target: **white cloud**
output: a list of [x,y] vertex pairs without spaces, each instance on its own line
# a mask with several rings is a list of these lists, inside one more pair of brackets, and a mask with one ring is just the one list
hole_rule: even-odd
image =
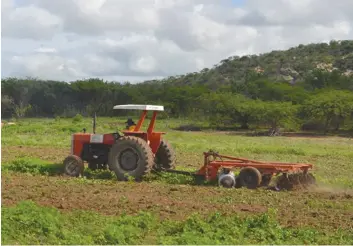
[[54,48],[45,47],[42,47],[35,49],[35,52],[42,53],[55,53],[58,51]]
[[2,11],[2,35],[6,37],[23,38],[44,39],[50,39],[56,32],[56,31],[60,30],[61,20],[60,18],[48,12],[47,10],[31,5],[23,7],[8,7],[13,5],[6,5],[7,11]]
[[139,57],[130,61],[130,69],[133,71],[145,73],[149,73],[153,72],[157,69],[157,65],[156,61],[153,56],[148,55],[150,56],[143,57],[145,56]]
[[46,54],[35,54],[24,56],[13,56],[10,61],[13,66],[20,68],[19,75],[29,75],[35,77],[46,79],[50,79],[57,78],[65,80],[66,79],[70,79],[72,77],[84,76],[85,74],[79,70],[79,66],[76,60],[68,59],[58,56]]
[[284,49],[302,43],[321,42],[336,39],[353,39],[353,0],[329,0],[246,0],[243,5],[238,5],[226,0],[215,1],[205,0],[64,0],[57,1],[39,0],[2,0],[2,76],[32,76],[45,79],[72,80],[90,77],[99,77],[111,80],[138,81],[198,71],[206,67],[210,67],[229,56],[265,52],[275,49]]

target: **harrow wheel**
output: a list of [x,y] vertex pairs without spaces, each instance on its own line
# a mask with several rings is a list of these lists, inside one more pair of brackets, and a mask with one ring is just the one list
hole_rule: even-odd
[[307,188],[311,186],[316,184],[316,180],[314,176],[312,174],[304,173],[300,173],[288,174],[284,173],[284,174],[280,176],[277,180],[276,188],[280,190],[292,190],[298,188]]
[[173,149],[169,142],[165,140],[162,140],[158,149],[155,156],[155,163],[154,168],[156,171],[160,171],[163,169],[174,169],[175,165],[175,154]]
[[63,162],[64,166],[64,170],[65,174],[66,174],[73,177],[77,177],[81,174],[83,173],[84,168],[84,164],[81,158],[75,155],[69,155],[68,158],[67,156]]
[[133,177],[136,181],[140,181],[144,175],[148,173],[154,164],[154,160],[152,151],[146,141],[138,137],[132,136],[125,136],[118,139],[117,141],[112,147],[109,153],[109,158],[108,163],[111,170],[115,172],[118,180],[123,181],[127,181],[129,176]]
[[244,167],[240,172],[238,177],[237,182],[239,182],[239,185],[246,187],[249,189],[255,189],[259,186],[260,186],[262,179],[261,172],[260,174],[259,170],[253,167]]

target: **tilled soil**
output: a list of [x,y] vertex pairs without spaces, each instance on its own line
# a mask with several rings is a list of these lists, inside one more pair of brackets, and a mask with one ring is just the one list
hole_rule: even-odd
[[63,211],[68,211],[74,209],[80,209],[94,211],[108,215],[118,215],[122,213],[135,214],[142,210],[158,214],[162,218],[183,219],[194,213],[205,215],[216,212],[224,214],[233,214],[246,215],[266,212],[270,208],[278,209],[278,219],[282,225],[292,227],[307,226],[330,230],[340,228],[353,230],[353,195],[345,192],[329,192],[323,191],[301,192],[278,192],[262,190],[232,189],[222,189],[214,187],[178,185],[171,185],[160,183],[134,183],[110,181],[90,182],[81,182],[77,179],[61,176],[57,177],[35,176],[24,174],[3,174],[2,181],[2,205],[11,206],[23,200],[31,200],[41,205],[55,207]]
[[204,188],[192,187],[184,185],[175,186],[159,184],[143,183],[108,182],[100,183],[90,183],[82,184],[75,182],[74,178],[64,177],[56,177],[34,176],[23,174],[3,176],[2,183],[3,189],[2,204],[7,205],[13,205],[23,200],[32,200],[42,205],[55,207],[64,210],[79,209],[96,211],[108,215],[118,215],[124,212],[131,214],[137,213],[141,210],[157,213],[163,218],[168,217],[175,219],[184,218],[192,213],[199,212],[202,214],[207,214],[211,212],[221,211],[226,213],[249,212],[255,213],[267,211],[266,207],[258,205],[236,204],[232,205],[226,204],[215,204],[211,202],[204,202],[205,195],[212,196],[214,192],[208,192]]

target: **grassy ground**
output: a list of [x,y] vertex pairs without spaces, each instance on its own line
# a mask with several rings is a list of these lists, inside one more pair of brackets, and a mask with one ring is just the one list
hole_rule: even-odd
[[[313,172],[319,183],[316,189],[308,191],[276,192],[262,189],[256,190],[239,189],[229,190],[216,187],[202,186],[195,186],[189,177],[166,174],[161,176],[149,175],[142,184],[117,182],[111,172],[94,172],[86,170],[85,177],[76,179],[62,176],[61,161],[69,154],[71,134],[84,128],[91,129],[91,120],[75,121],[71,119],[27,119],[2,129],[2,214],[2,243],[9,244],[23,243],[108,244],[168,243],[177,244],[240,244],[244,243],[261,244],[301,244],[305,243],[336,244],[353,244],[353,176],[352,172],[353,148],[353,139],[337,137],[321,138],[287,137],[250,137],[240,136],[230,132],[181,132],[170,129],[182,124],[191,123],[180,120],[158,120],[157,129],[169,133],[165,136],[177,151],[177,164],[179,169],[194,170],[202,164],[202,152],[211,149],[227,154],[249,158],[265,160],[312,163],[316,166]],[[99,118],[97,132],[115,132],[118,128],[123,129],[125,119],[107,118]],[[53,223],[46,222],[44,218],[49,218]],[[121,222],[125,225],[126,229],[121,228]],[[78,229],[74,233],[70,228]],[[199,217],[193,217],[196,212]],[[30,200],[34,203],[23,202]]]

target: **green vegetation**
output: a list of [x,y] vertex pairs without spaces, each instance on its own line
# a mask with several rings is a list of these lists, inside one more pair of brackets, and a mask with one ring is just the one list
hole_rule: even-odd
[[[100,116],[124,116],[126,112],[112,110],[112,105],[129,103],[150,104],[164,104],[167,111],[161,116],[173,118],[187,117],[196,121],[201,119],[212,120],[212,127],[221,127],[225,126],[244,129],[269,128],[278,132],[278,128],[294,131],[301,129],[324,132],[344,130],[353,132],[353,112],[352,107],[353,73],[352,69],[353,41],[349,40],[339,42],[333,41],[329,44],[314,44],[292,48],[286,51],[275,51],[257,56],[232,57],[224,60],[218,65],[211,69],[205,69],[198,73],[194,73],[181,76],[171,77],[158,81],[148,81],[138,84],[108,82],[93,78],[81,81],[75,81],[69,84],[57,81],[42,81],[34,79],[24,79],[10,78],[2,79],[2,118],[43,117],[72,117],[76,115],[92,116],[95,111]],[[208,98],[212,98],[212,102],[207,102]]]
[[[273,161],[314,163],[315,167],[314,171],[318,180],[326,185],[333,185],[339,187],[353,188],[353,178],[350,167],[353,156],[352,148],[353,143],[351,139],[338,137],[334,138],[305,138],[285,137],[281,136],[274,138],[264,136],[260,137],[248,137],[227,132],[204,131],[196,132],[187,132],[172,130],[191,121],[175,120],[161,120],[157,122],[156,129],[168,132],[165,136],[175,148],[177,155],[177,168],[194,170],[202,164],[202,152],[211,149],[224,154],[239,156],[246,158]],[[2,145],[5,151],[7,146],[50,147],[50,152],[42,151],[31,153],[32,149],[7,154],[3,150],[3,162],[16,161],[20,163],[16,166],[25,168],[32,163],[36,165],[43,164],[37,161],[31,162],[31,158],[47,159],[47,163],[60,163],[69,153],[72,133],[79,132],[84,128],[91,132],[91,119],[85,118],[77,122],[75,119],[21,119],[14,125],[4,126],[2,130]],[[123,129],[126,118],[111,118],[99,117],[97,123],[97,133],[104,133],[115,132],[119,129]],[[208,128],[207,123],[200,122],[199,127]],[[25,164],[16,158],[25,158]]]
[[281,227],[271,212],[256,216],[251,216],[245,219],[241,219],[236,215],[225,217],[220,214],[214,214],[205,218],[195,215],[185,220],[180,221],[162,220],[150,213],[141,211],[137,216],[125,215],[118,217],[103,216],[96,213],[84,211],[75,211],[67,213],[60,213],[57,209],[38,206],[32,202],[21,202],[16,207],[2,208],[2,244],[9,244],[184,244],[306,244],[351,244],[353,240],[352,233],[339,229],[327,234],[312,228],[306,228],[298,229]]
[[327,131],[329,126],[335,124],[335,129],[338,130],[343,123],[351,116],[353,108],[353,92],[343,91],[334,91],[330,90],[322,93],[319,93],[314,97],[310,99],[304,103],[303,111],[312,119],[316,119],[324,125],[324,130]]

